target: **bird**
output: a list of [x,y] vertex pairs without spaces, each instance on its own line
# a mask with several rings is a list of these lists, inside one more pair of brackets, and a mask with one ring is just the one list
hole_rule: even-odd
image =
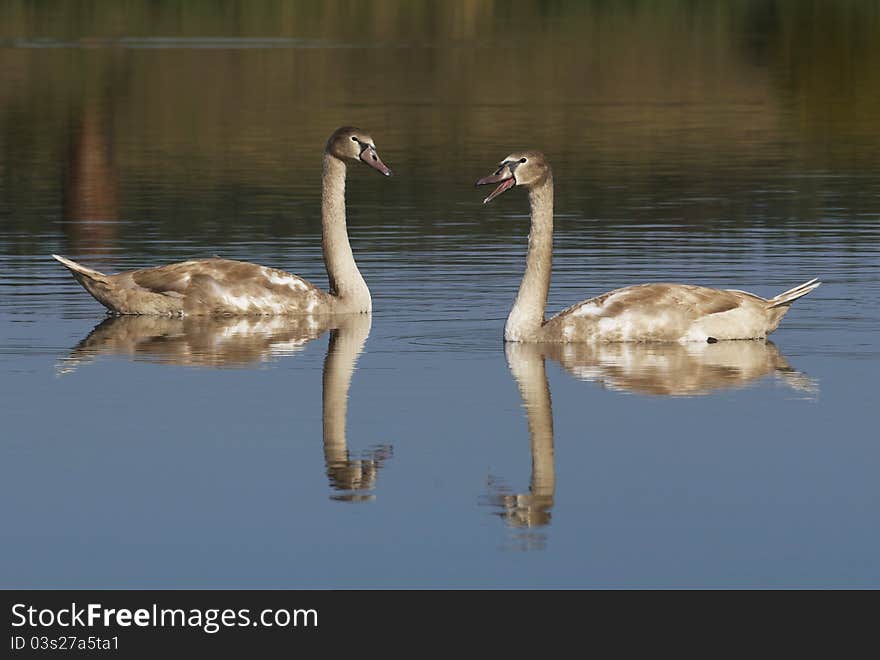
[[484,205],[514,187],[523,187],[528,191],[531,210],[531,223],[525,272],[504,329],[504,341],[537,343],[644,342],[714,342],[724,340],[763,339],[775,330],[793,302],[817,288],[822,283],[814,278],[767,300],[749,292],[673,283],[647,283],[616,289],[568,307],[546,321],[545,311],[551,276],[552,255],[554,186],[552,170],[545,156],[540,151],[528,150],[511,154],[502,160],[492,175],[477,179],[475,185],[499,184],[483,201]]
[[119,315],[214,316],[367,313],[372,310],[371,294],[354,260],[348,237],[345,213],[345,181],[348,161],[361,161],[389,178],[393,172],[381,161],[371,136],[356,127],[344,126],[335,130],[329,138],[324,149],[322,183],[322,249],[329,280],[329,291],[325,292],[302,278],[281,270],[247,262],[218,258],[199,259],[107,275],[58,255],[51,256],[67,267],[84,288],[111,312]]

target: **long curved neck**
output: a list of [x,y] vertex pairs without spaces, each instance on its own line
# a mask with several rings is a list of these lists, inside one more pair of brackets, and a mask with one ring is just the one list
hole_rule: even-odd
[[551,280],[553,229],[553,175],[549,173],[544,181],[530,189],[529,198],[531,210],[531,226],[525,272],[514,304],[508,317],[505,329],[505,339],[512,341],[536,339],[544,322],[544,314]]
[[371,298],[369,290],[355,262],[349,241],[347,230],[345,208],[345,189],[346,167],[343,161],[325,152],[323,163],[322,188],[322,243],[324,260],[329,280],[330,294],[340,302],[344,309],[339,311],[362,312],[371,311]]

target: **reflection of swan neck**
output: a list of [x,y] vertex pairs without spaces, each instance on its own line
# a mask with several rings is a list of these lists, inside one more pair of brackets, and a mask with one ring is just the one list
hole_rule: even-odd
[[331,332],[323,374],[323,440],[325,461],[331,485],[339,490],[361,490],[371,488],[375,478],[375,465],[369,460],[350,460],[346,437],[347,407],[349,391],[357,359],[362,351],[371,327],[370,314],[347,315],[340,327]]
[[529,192],[529,198],[531,210],[531,223],[525,272],[514,304],[508,317],[505,328],[505,338],[509,340],[535,340],[544,321],[544,316],[551,278],[552,265],[553,223],[553,175],[548,173],[546,179],[539,185],[532,187]]
[[528,505],[529,524],[543,524],[549,521],[549,511],[553,504],[555,489],[554,436],[551,395],[546,375],[544,358],[537,346],[529,344],[506,344],[506,353],[510,370],[517,383],[527,415],[532,459],[532,474],[529,501],[521,503]]
[[369,290],[356,264],[351,248],[347,231],[345,201],[346,166],[343,160],[325,152],[323,164],[322,187],[322,245],[325,264],[328,275],[330,293],[344,303],[344,311],[371,311],[371,299]]
[[327,355],[325,361],[323,375],[323,419],[325,451],[335,455],[337,451],[345,452],[346,442],[346,423],[348,394],[357,359],[362,351],[371,326],[370,315],[352,315],[343,325],[331,331]]

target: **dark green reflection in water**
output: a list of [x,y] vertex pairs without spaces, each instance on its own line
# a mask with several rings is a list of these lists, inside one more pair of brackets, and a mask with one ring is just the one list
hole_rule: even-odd
[[[0,9],[0,212],[4,224],[31,235],[45,230],[50,219],[129,221],[123,225],[80,222],[67,227],[69,252],[104,252],[123,239],[141,240],[146,228],[167,240],[194,235],[207,245],[317,230],[318,159],[323,141],[335,125],[352,121],[370,130],[400,176],[393,189],[380,189],[355,176],[350,187],[368,223],[410,227],[404,249],[442,225],[454,233],[499,233],[487,214],[473,213],[467,188],[473,177],[515,147],[535,146],[548,153],[557,170],[559,212],[600,221],[666,221],[710,231],[719,225],[816,220],[835,208],[878,208],[861,180],[880,154],[880,8],[872,2],[533,2],[414,2],[400,0],[354,3],[329,0],[324,2],[5,3]],[[14,250],[36,249],[36,243],[23,234]]]

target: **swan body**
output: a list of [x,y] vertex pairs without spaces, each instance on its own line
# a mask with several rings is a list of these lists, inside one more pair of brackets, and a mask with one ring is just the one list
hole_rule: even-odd
[[107,275],[57,255],[51,255],[66,267],[90,294],[111,311],[118,314],[177,316],[214,315],[218,316],[362,313],[371,311],[371,296],[354,260],[348,238],[345,217],[345,192],[346,160],[360,160],[389,177],[392,171],[379,159],[372,137],[355,128],[343,127],[332,133],[325,148],[322,182],[322,243],[325,263],[330,283],[330,292],[324,292],[302,278],[284,271],[251,263],[218,258],[194,260],[162,266]]
[[769,300],[745,291],[716,289],[684,284],[662,283],[643,284],[617,289],[568,308],[546,321],[545,308],[549,290],[552,262],[553,206],[553,180],[551,168],[541,152],[527,151],[513,154],[504,159],[494,173],[477,181],[476,185],[501,184],[484,200],[484,204],[517,185],[528,188],[531,211],[531,227],[525,273],[515,302],[506,322],[504,334],[505,341],[534,343],[613,342],[708,342],[739,339],[762,339],[775,330],[793,302],[822,284],[814,278]]
[[100,302],[115,313],[165,316],[315,314],[333,312],[334,298],[300,277],[283,271],[246,262],[217,258],[193,260],[157,267],[123,272],[115,275],[105,275],[57,255],[52,255],[73,273],[75,278]]
[[[654,342],[681,342],[764,338],[775,329],[786,312],[790,302],[774,306],[776,299],[768,300],[746,292],[672,283],[654,283],[637,285],[615,290],[577,304],[559,313],[544,324],[544,333],[561,338],[562,342],[575,341],[625,342],[633,341]],[[799,287],[799,297],[819,285],[813,280]]]

